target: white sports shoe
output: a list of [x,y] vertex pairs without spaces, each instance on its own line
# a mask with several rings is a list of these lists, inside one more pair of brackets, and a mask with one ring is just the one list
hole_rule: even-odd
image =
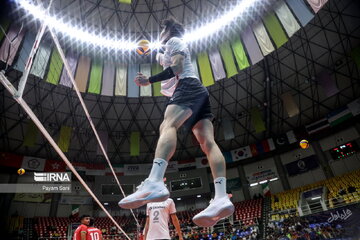
[[122,199],[118,204],[121,208],[127,209],[131,209],[138,208],[150,202],[160,202],[164,201],[169,198],[169,192],[165,185],[163,181],[151,181],[151,180],[147,178],[138,186],[136,192]]
[[213,199],[210,201],[210,205],[205,209],[193,217],[193,222],[197,225],[201,227],[209,227],[213,226],[220,220],[224,218],[228,217],[232,215],[234,211],[234,206],[227,195],[221,198]]

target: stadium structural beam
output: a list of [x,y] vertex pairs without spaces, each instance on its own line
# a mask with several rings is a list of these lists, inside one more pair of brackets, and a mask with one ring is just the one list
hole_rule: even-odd
[[276,154],[274,157],[275,164],[277,171],[279,175],[280,180],[285,191],[291,189],[288,178],[285,171],[284,167],[281,161],[280,155]]
[[245,199],[246,200],[250,200],[251,198],[249,187],[248,181],[246,177],[243,165],[238,165],[237,169],[238,171],[240,180],[242,184],[242,188]]
[[326,179],[328,179],[334,177],[334,174],[327,160],[327,158],[325,154],[322,150],[320,145],[318,141],[314,140],[311,143],[312,148],[313,146],[314,151],[318,158],[319,159],[319,163],[325,175]]

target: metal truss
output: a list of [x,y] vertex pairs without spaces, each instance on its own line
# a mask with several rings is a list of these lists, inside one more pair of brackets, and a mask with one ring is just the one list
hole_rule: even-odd
[[[209,88],[210,98],[215,116],[214,124],[216,140],[224,152],[277,135],[315,121],[323,117],[329,112],[344,105],[360,96],[360,74],[359,69],[350,56],[352,49],[360,45],[360,8],[358,2],[349,0],[340,1],[330,0],[308,25],[292,36],[284,46],[265,57],[263,61],[242,71],[232,78],[219,81]],[[143,97],[136,99],[116,96],[110,97],[83,93],[84,99],[97,129],[109,133],[108,153],[112,163],[143,163],[152,161],[159,134],[158,130],[162,120],[167,100],[163,97]],[[59,85],[55,86],[47,83],[43,80],[30,75],[23,97],[53,137],[57,139],[62,125],[73,126],[73,131],[70,149],[66,156],[72,161],[89,162],[104,162],[103,157],[96,154],[96,141],[73,90]],[[161,19],[172,14],[185,23],[191,14],[195,18],[205,9],[217,8],[221,12],[221,1],[200,1],[134,0],[131,6],[118,4],[118,1],[85,0],[79,1],[57,1],[57,8],[64,12],[72,8],[75,12],[79,3],[88,6],[80,11],[81,21],[90,22],[90,18],[100,18],[102,28],[114,26],[142,31],[146,34],[154,34],[145,30],[154,29],[153,25],[158,24]],[[0,146],[1,150],[51,159],[59,158],[46,140],[39,136],[36,146],[29,148],[22,145],[26,131],[27,117],[2,86],[0,92]],[[198,144],[194,143],[192,134],[180,132],[178,136],[178,145],[173,160],[182,160],[203,155]],[[317,82],[317,75],[323,71],[328,71],[336,81],[340,91],[336,96],[327,97]],[[281,95],[289,90],[300,107],[300,114],[290,118],[285,111],[282,102]],[[250,110],[254,107],[260,107],[267,130],[262,133],[256,133],[251,123]],[[141,135],[140,157],[129,157],[131,131],[139,131]],[[220,121],[225,118],[231,119],[236,137],[225,142]],[[21,77],[21,73],[10,69],[6,75],[12,83],[17,83]]]

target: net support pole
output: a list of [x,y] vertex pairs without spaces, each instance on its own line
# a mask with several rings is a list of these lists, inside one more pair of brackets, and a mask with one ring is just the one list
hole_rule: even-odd
[[106,209],[82,178],[74,167],[67,158],[65,154],[64,154],[51,136],[37,117],[31,109],[27,104],[24,99],[15,97],[16,92],[17,92],[15,88],[7,78],[2,70],[0,73],[0,81],[13,97],[16,102],[21,106],[42,133],[62,159],[86,190],[99,206],[118,228],[126,237],[127,239],[131,240],[130,238],[120,226]]

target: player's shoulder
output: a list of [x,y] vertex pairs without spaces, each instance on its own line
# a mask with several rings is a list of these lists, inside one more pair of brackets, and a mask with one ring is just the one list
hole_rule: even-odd
[[184,42],[181,38],[177,37],[173,37],[169,39],[166,44],[167,45],[171,46],[172,45],[176,45],[183,44]]
[[79,225],[78,229],[88,229],[88,226],[87,226],[83,224],[82,224],[80,225]]
[[173,199],[169,198],[165,201],[169,204],[173,204],[174,203]]

